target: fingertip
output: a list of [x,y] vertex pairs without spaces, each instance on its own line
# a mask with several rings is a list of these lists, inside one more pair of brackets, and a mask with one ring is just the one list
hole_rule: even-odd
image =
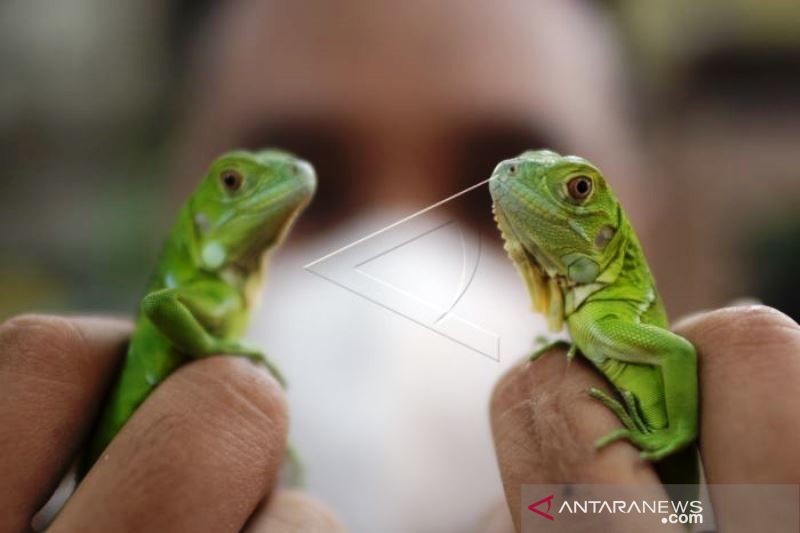
[[249,463],[248,471],[259,475],[247,477],[261,478],[265,488],[274,484],[285,455],[288,426],[288,406],[283,390],[275,379],[263,367],[241,357],[223,355],[198,360],[179,368],[164,384],[163,390],[156,390],[153,395],[154,401],[164,403],[189,404],[196,411],[182,421],[180,425],[191,426],[200,432],[216,432],[206,437],[210,443],[204,444],[198,434],[198,444],[204,449],[211,448],[211,453],[223,453],[227,458],[220,458],[223,462],[244,460]]
[[106,356],[116,356],[116,348],[122,347],[132,329],[130,323],[124,320],[101,317],[69,317],[35,314],[24,314],[9,319],[0,325],[0,367],[24,374],[42,377],[52,374],[57,381],[64,381],[72,377],[90,375],[113,366],[113,361],[108,361]]
[[779,311],[762,304],[718,309],[679,323],[676,330],[692,342],[697,349],[701,403],[699,443],[707,478],[714,483],[796,483],[800,478],[800,461],[792,448],[784,443],[800,440],[800,426],[796,414],[795,392],[800,381],[800,328],[794,320]]
[[47,499],[55,488],[92,423],[99,400],[107,386],[122,354],[130,331],[130,323],[98,317],[68,317],[28,314],[11,318],[0,325],[0,390],[4,395],[4,401],[0,403],[0,427],[4,436],[0,470],[3,474],[3,482],[14,490],[0,493],[0,508],[5,510],[0,517],[0,530],[14,530],[27,521]]
[[275,484],[285,456],[288,422],[286,401],[280,386],[266,371],[239,357],[218,356],[196,361],[181,367],[155,389],[124,427],[91,470],[56,521],[53,530],[74,530],[90,527],[86,522],[91,516],[91,530],[111,531],[122,525],[137,530],[203,530],[240,529],[258,504]]
[[800,326],[791,318],[778,310],[761,304],[723,308],[690,316],[677,322],[674,328],[677,332],[699,342],[707,340],[716,343],[720,342],[732,348],[756,344],[795,344],[800,338]]
[[491,398],[491,424],[499,468],[509,508],[516,526],[520,527],[520,499],[524,485],[575,483],[606,483],[649,484],[658,483],[652,465],[641,463],[636,448],[625,442],[615,443],[601,450],[595,450],[594,442],[621,424],[608,409],[585,392],[592,387],[608,388],[602,376],[584,360],[576,360],[567,365],[564,350],[555,349],[532,362],[526,361],[511,369],[498,383]]
[[543,354],[534,361],[530,361],[527,357],[507,371],[498,381],[493,390],[490,402],[490,409],[493,415],[502,413],[523,399],[529,399],[532,393],[537,394],[547,389],[559,375],[563,375],[564,367],[563,362],[566,351],[560,348],[554,347]]
[[245,531],[251,533],[339,533],[347,530],[335,513],[326,505],[317,499],[300,491],[290,490],[276,492],[254,515]]
[[283,388],[273,375],[262,365],[253,362],[243,357],[224,355],[197,360],[181,368],[173,377],[177,381],[199,390],[205,390],[209,387],[213,390],[232,388],[237,395],[222,394],[223,402],[231,402],[231,407],[239,407],[238,400],[246,399],[246,405],[252,408],[255,417],[270,420],[276,428],[282,430],[288,428],[288,407]]

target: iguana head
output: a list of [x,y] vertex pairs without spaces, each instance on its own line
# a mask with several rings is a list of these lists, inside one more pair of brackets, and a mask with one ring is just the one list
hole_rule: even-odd
[[554,298],[561,298],[562,294],[554,294],[555,286],[550,280],[557,280],[562,287],[594,283],[613,258],[618,248],[616,236],[622,222],[622,214],[618,203],[599,170],[586,160],[575,156],[563,156],[548,150],[526,152],[515,158],[504,161],[497,165],[490,180],[490,190],[494,204],[495,216],[506,243],[506,248],[525,278],[534,299],[534,307],[541,311],[558,314],[562,309],[547,309],[554,306]]
[[189,202],[188,207],[197,237],[198,250],[203,267],[209,270],[216,270],[226,265],[233,264],[249,268],[257,268],[264,253],[281,242],[297,215],[309,202],[316,188],[315,172],[310,164],[286,152],[275,150],[265,150],[257,152],[235,151],[223,155],[213,162],[206,176]]

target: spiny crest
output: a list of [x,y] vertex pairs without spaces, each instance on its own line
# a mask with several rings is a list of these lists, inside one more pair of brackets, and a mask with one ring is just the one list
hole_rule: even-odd
[[504,249],[522,277],[527,288],[534,312],[539,312],[546,316],[550,331],[557,331],[562,328],[564,319],[564,299],[561,287],[557,279],[548,276],[536,259],[529,254],[518,240],[514,238],[497,204],[493,203],[492,209],[495,221],[499,229],[504,242]]

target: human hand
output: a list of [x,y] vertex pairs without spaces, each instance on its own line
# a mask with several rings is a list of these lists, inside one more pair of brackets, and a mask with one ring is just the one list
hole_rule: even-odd
[[[153,392],[107,449],[50,526],[50,531],[172,531],[335,532],[344,530],[334,515],[317,501],[297,491],[276,491],[275,485],[285,454],[288,424],[285,399],[279,386],[264,369],[236,357],[211,357],[181,367]],[[47,501],[68,469],[85,440],[118,367],[132,326],[126,321],[104,318],[64,318],[49,316],[25,316],[10,320],[0,327],[0,532],[29,530],[32,516]]]
[[[761,306],[722,309],[692,316],[676,325],[675,331],[687,338],[697,347],[700,399],[699,448],[708,483],[779,483],[800,484],[800,459],[796,444],[800,439],[800,326],[781,312]],[[520,503],[521,485],[566,483],[652,485],[659,482],[652,464],[640,462],[638,450],[624,440],[598,452],[592,446],[596,439],[619,426],[619,422],[609,410],[589,397],[585,392],[590,386],[609,388],[599,373],[586,361],[579,357],[568,367],[563,349],[555,349],[533,363],[523,362],[501,379],[495,389],[491,403],[491,424],[507,502],[517,531],[521,528]],[[725,525],[727,509],[717,509],[718,523]]]

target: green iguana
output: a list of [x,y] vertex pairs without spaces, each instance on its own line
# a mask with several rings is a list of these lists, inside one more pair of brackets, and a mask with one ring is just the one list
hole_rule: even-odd
[[267,254],[282,242],[294,220],[311,199],[316,187],[315,172],[310,164],[282,151],[267,150],[256,152],[235,151],[225,154],[213,162],[206,176],[181,210],[142,301],[121,373],[99,420],[79,473],[85,474],[152,390],[178,367],[194,359],[220,354],[244,356],[267,366],[283,385],[283,380],[261,351],[240,341],[260,291]]
[[[550,330],[559,330],[565,323],[572,340],[567,356],[572,358],[578,349],[615,387],[622,401],[594,387],[588,393],[611,410],[624,425],[596,441],[597,449],[624,438],[639,448],[643,459],[659,461],[686,448],[687,456],[667,473],[658,470],[665,482],[697,483],[697,454],[689,447],[696,438],[698,422],[698,390],[696,353],[691,343],[670,331],[667,316],[634,230],[600,171],[583,158],[543,150],[527,152],[498,164],[490,180],[493,209],[509,255],[525,281],[535,310],[546,314]],[[549,346],[533,354],[532,359],[545,352]]]

